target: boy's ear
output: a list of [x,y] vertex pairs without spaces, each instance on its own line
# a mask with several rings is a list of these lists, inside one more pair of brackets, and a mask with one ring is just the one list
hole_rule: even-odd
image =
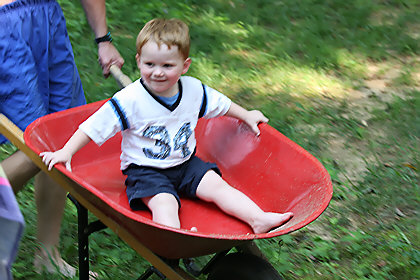
[[140,68],[140,55],[137,53],[135,56],[136,61],[137,63],[137,67]]
[[184,62],[182,74],[185,74],[188,70],[190,66],[192,61],[191,58],[188,57]]

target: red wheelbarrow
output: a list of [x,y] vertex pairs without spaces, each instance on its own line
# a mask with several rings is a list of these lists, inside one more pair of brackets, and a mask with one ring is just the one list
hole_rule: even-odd
[[[72,171],[67,170],[61,163],[48,173],[64,188],[68,191],[73,200],[79,207],[79,263],[83,257],[85,264],[80,263],[79,279],[88,279],[87,235],[106,226],[112,230],[122,239],[153,265],[157,273],[169,279],[194,279],[191,273],[195,276],[202,273],[209,273],[209,279],[235,279],[225,273],[234,273],[235,267],[226,268],[226,263],[249,262],[235,269],[245,271],[247,276],[236,276],[238,279],[282,279],[278,276],[263,276],[260,269],[264,267],[271,271],[276,271],[259,257],[255,260],[255,255],[262,255],[252,240],[271,238],[298,230],[316,219],[327,207],[331,199],[333,190],[329,174],[319,161],[298,145],[267,124],[260,124],[261,135],[257,137],[243,124],[237,120],[226,117],[207,120],[201,119],[196,129],[197,145],[197,155],[203,159],[217,163],[222,172],[224,179],[254,200],[263,210],[279,212],[292,211],[295,216],[274,233],[254,234],[248,225],[220,211],[216,206],[203,201],[181,198],[182,204],[180,211],[181,229],[168,227],[152,222],[150,211],[132,211],[129,206],[125,191],[124,178],[119,168],[120,147],[121,137],[119,133],[100,147],[91,142],[77,153],[72,160]],[[38,154],[43,151],[48,151],[60,149],[82,122],[107,101],[100,101],[79,107],[45,116],[35,121],[25,131],[23,144],[21,132],[16,129],[4,129],[11,126],[3,116],[0,132],[7,137],[24,152],[41,168],[47,171]],[[191,258],[216,253],[215,257],[201,270],[186,271],[171,260]],[[88,224],[86,209],[99,218],[100,222]],[[226,254],[233,246],[245,252],[241,255]],[[147,279],[153,269],[144,274],[140,279]],[[257,276],[248,271],[253,266],[260,266],[254,270]],[[191,227],[196,227],[197,231],[191,231]]]

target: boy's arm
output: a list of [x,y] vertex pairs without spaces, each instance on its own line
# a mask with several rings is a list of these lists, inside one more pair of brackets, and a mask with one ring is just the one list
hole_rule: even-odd
[[258,124],[262,122],[268,122],[268,118],[265,117],[261,112],[257,110],[253,110],[249,111],[245,109],[237,104],[233,102],[232,102],[230,107],[226,115],[232,117],[239,119],[246,123],[251,129],[254,132],[258,135],[259,135],[260,131],[259,132]]
[[82,130],[78,129],[68,141],[63,148],[55,152],[44,152],[40,153],[40,157],[41,156],[44,163],[48,166],[48,170],[51,170],[53,166],[57,163],[64,162],[66,163],[66,167],[71,170],[70,166],[70,162],[73,155],[84,146],[91,141],[88,135],[83,132]]

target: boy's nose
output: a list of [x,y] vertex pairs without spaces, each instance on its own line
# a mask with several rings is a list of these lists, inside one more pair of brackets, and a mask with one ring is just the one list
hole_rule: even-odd
[[162,76],[163,74],[163,72],[161,68],[159,67],[157,68],[156,68],[153,74],[156,76]]

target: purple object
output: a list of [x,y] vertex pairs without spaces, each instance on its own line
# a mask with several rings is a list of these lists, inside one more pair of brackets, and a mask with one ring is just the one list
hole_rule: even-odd
[[24,227],[24,220],[17,203],[12,189],[8,181],[4,175],[3,171],[0,166],[0,279],[10,280],[13,279],[11,272],[11,267],[16,257],[20,240]]

